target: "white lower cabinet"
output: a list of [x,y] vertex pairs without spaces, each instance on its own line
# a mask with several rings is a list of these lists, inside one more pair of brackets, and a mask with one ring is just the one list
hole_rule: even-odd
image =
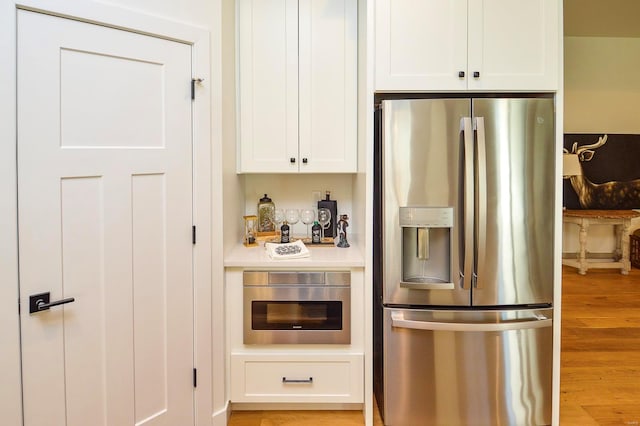
[[[293,405],[306,409],[322,406],[349,406],[351,410],[365,405],[365,379],[364,356],[365,352],[364,317],[364,271],[362,267],[350,267],[351,280],[350,319],[351,338],[349,344],[244,344],[243,325],[247,320],[243,311],[243,271],[291,271],[291,269],[257,267],[253,268],[227,267],[225,275],[228,360],[229,367],[227,380],[229,401],[242,409],[252,406],[268,405],[270,410]],[[310,271],[344,271],[345,268],[325,267],[306,268]],[[322,259],[318,253],[317,262]]]
[[363,403],[363,358],[361,354],[320,355],[256,354],[231,354],[231,402],[274,403]]

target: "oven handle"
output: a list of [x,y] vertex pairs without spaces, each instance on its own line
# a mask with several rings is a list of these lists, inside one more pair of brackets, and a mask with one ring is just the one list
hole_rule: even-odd
[[287,379],[286,377],[282,377],[282,383],[286,383],[311,384],[313,383],[313,377],[309,377],[308,379]]

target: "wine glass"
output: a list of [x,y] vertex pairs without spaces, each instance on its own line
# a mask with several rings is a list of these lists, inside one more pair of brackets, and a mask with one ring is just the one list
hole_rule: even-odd
[[325,236],[325,230],[328,229],[328,225],[330,224],[331,220],[331,212],[329,209],[325,208],[319,208],[318,211],[318,222],[321,226],[323,230],[322,232],[323,236],[324,239]]
[[284,222],[285,218],[285,214],[283,210],[284,209],[276,208],[274,212],[274,222],[276,226],[276,230],[279,235],[281,231],[280,232],[281,224]]
[[315,219],[315,211],[312,209],[305,209],[301,211],[300,218],[302,222],[302,223],[306,225],[306,235],[307,241],[309,238],[309,225],[313,223]]
[[285,212],[285,218],[289,225],[292,227],[290,233],[291,231],[291,236],[293,236],[293,225],[295,225],[299,220],[299,210],[297,209],[287,209]]

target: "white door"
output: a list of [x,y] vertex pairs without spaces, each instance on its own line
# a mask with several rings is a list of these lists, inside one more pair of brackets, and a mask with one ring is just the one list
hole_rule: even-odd
[[[22,10],[18,14],[18,167],[20,287],[25,425],[193,425],[193,345],[191,104],[189,85],[191,77],[191,47],[181,43]],[[30,315],[29,296],[49,292],[52,302],[74,297],[75,301]]]

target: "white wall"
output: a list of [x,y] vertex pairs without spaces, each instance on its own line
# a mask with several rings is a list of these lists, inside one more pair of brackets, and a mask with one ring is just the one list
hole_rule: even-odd
[[640,38],[590,37],[566,37],[564,49],[565,77],[565,122],[564,133],[640,133],[640,79],[637,74],[640,67]]
[[[104,1],[82,0],[16,0],[0,2],[0,117],[0,222],[0,378],[0,424],[21,424],[21,412],[19,370],[19,329],[17,309],[18,292],[17,273],[15,150],[16,139],[15,130],[15,8],[19,5],[45,10],[62,11],[81,11],[81,16],[92,16],[102,10],[111,9],[125,28],[129,17],[138,14],[148,15],[197,27],[209,32],[211,38],[206,42],[210,49],[209,81],[205,82],[211,95],[211,144],[213,171],[211,178],[213,205],[220,205],[222,198],[222,176],[223,152],[221,144],[222,132],[221,107],[222,102],[221,79],[222,17],[224,3],[227,13],[234,0],[126,0]],[[212,315],[212,337],[215,341],[211,355],[215,369],[206,368],[214,380],[212,400],[212,416],[207,416],[207,424],[226,424],[226,397],[224,389],[224,355],[223,340],[224,328],[222,310],[222,242],[219,236],[222,228],[223,212],[214,208],[211,226],[214,234],[211,272],[213,276],[212,300],[214,304]],[[95,21],[100,21],[100,16],[95,16]]]
[[18,300],[16,207],[15,132],[16,121],[15,102],[15,66],[11,67],[15,59],[15,14],[13,2],[0,2],[0,118],[0,182],[0,378],[0,423],[14,425],[21,424],[21,404]]
[[[621,133],[640,134],[640,79],[637,74],[640,67],[640,38],[620,37],[564,37],[564,83],[565,87],[564,116],[564,133]],[[614,248],[613,230],[611,226],[598,226],[590,228],[587,250],[596,253],[610,252]],[[563,235],[563,252],[575,252],[578,248],[578,235],[577,226],[565,225]],[[633,219],[632,230],[640,227],[640,219]]]

